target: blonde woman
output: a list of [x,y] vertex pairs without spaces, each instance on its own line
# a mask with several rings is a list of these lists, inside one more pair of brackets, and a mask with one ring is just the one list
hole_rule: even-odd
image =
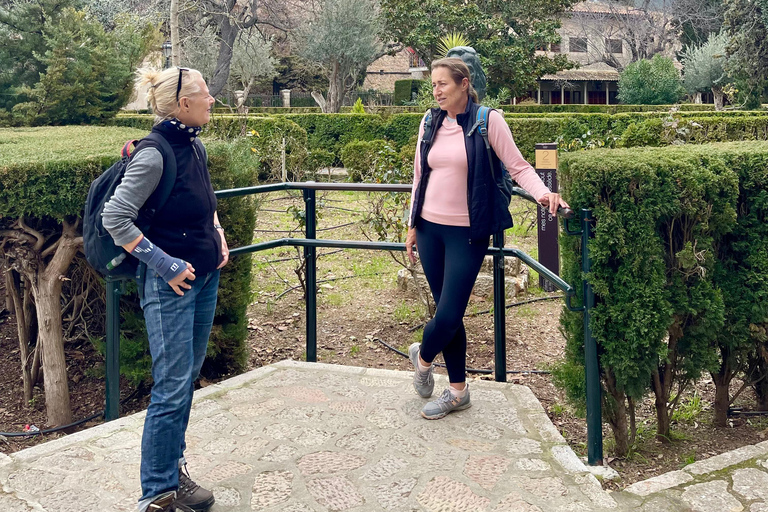
[[208,171],[205,148],[197,137],[203,125],[210,121],[210,111],[214,101],[201,74],[193,69],[171,68],[163,71],[145,69],[138,72],[140,85],[150,84],[148,99],[156,117],[152,132],[161,135],[170,146],[176,163],[176,178],[169,198],[152,217],[151,225],[142,231],[139,227],[143,209],[160,182],[167,156],[161,146],[147,140],[139,142],[128,166],[124,178],[104,208],[102,221],[115,243],[140,260],[138,286],[146,324],[152,361],[153,386],[143,432],[140,474],[142,493],[138,506],[138,512],[205,511],[215,502],[212,492],[199,487],[188,475],[184,458],[186,429],[188,424],[195,381],[203,364],[216,306],[220,268],[227,264],[229,252],[223,230],[217,217],[216,202]]

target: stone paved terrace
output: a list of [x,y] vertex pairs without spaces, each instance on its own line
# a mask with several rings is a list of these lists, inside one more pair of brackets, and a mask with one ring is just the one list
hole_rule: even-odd
[[[470,382],[473,407],[438,421],[423,420],[418,413],[424,402],[411,388],[411,373],[284,361],[197,391],[188,433],[188,462],[193,477],[216,492],[217,502],[210,512],[279,511],[295,512],[344,511],[524,512],[679,511],[735,511],[768,512],[768,443],[743,448],[634,485],[622,493],[606,493],[561,437],[530,390],[524,386],[483,381]],[[138,478],[139,450],[143,412],[7,456],[0,454],[0,512],[133,511],[140,492]],[[444,376],[437,376],[437,392],[447,384]]]

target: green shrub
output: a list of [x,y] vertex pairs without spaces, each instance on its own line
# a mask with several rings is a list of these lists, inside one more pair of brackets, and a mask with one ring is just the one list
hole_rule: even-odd
[[627,148],[641,146],[660,146],[663,144],[662,137],[662,119],[651,119],[644,121],[630,124],[622,134],[618,143],[619,147],[623,147]]
[[413,94],[418,92],[418,88],[421,81],[417,79],[407,79],[405,80],[399,80],[395,81],[394,95],[393,100],[394,105],[402,105],[407,102],[410,102],[413,98]]
[[[141,138],[147,132],[133,129],[110,127],[71,127],[0,129],[0,217],[13,219],[23,216],[31,223],[43,222],[55,229],[60,229],[54,221],[81,216],[86,195],[91,182],[119,158],[119,152],[126,140]],[[206,368],[207,375],[230,373],[243,368],[245,362],[247,325],[245,311],[250,299],[250,257],[239,256],[223,269],[217,309]],[[210,164],[211,180],[215,189],[249,186],[255,183],[254,169],[258,169],[258,158],[250,149],[250,140],[239,140],[232,142],[206,141]],[[256,209],[252,198],[230,198],[220,200],[218,210],[221,221],[226,230],[229,244],[234,247],[251,243]],[[136,357],[136,365],[123,363],[123,372],[138,379],[146,362],[137,356],[141,349],[127,346],[123,353]]]
[[319,170],[333,166],[336,160],[336,156],[332,152],[322,149],[314,149],[309,151],[306,163],[306,169],[311,173],[317,172]]
[[342,150],[342,162],[349,176],[350,181],[357,182],[366,181],[373,176],[377,162],[382,152],[394,152],[394,150],[386,140],[379,139],[370,141],[354,141],[346,144]]
[[644,59],[628,64],[620,75],[618,86],[619,90],[618,97],[623,103],[656,105],[674,103],[678,101],[685,92],[681,82],[680,73],[674,65],[672,59],[657,54],[651,59]]
[[[667,437],[675,394],[703,371],[717,372],[719,348],[739,331],[742,341],[748,334],[747,326],[768,319],[768,282],[754,278],[768,267],[765,233],[768,144],[761,142],[616,150],[569,154],[562,158],[558,178],[564,195],[574,209],[592,208],[596,219],[594,240],[589,243],[593,270],[588,276],[595,290],[597,304],[593,312],[592,330],[597,341],[602,380],[607,395],[617,402],[642,397],[654,381],[653,391],[664,406],[658,408],[659,434]],[[580,313],[563,312],[562,322],[568,345],[566,353],[571,364],[583,365],[583,327]],[[575,237],[562,237],[563,277],[573,283],[581,279],[579,245]],[[732,293],[750,281],[749,304],[727,297],[723,276],[739,276],[730,287]]]

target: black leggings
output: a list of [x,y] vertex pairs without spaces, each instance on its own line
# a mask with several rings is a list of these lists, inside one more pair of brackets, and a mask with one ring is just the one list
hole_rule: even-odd
[[467,339],[463,319],[468,301],[488,246],[489,238],[469,241],[469,228],[437,224],[419,218],[416,223],[416,241],[420,260],[437,306],[434,318],[427,323],[424,329],[420,355],[425,362],[432,362],[438,354],[442,352],[451,383],[461,383],[465,381]]

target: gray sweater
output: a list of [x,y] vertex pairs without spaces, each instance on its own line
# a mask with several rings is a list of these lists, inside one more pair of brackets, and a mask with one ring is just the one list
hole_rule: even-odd
[[124,177],[110,200],[105,203],[102,217],[104,226],[113,238],[116,245],[123,246],[138,238],[142,233],[135,223],[140,209],[158,186],[163,173],[163,160],[162,155],[158,149],[150,147],[138,151],[132,158],[126,169]]

